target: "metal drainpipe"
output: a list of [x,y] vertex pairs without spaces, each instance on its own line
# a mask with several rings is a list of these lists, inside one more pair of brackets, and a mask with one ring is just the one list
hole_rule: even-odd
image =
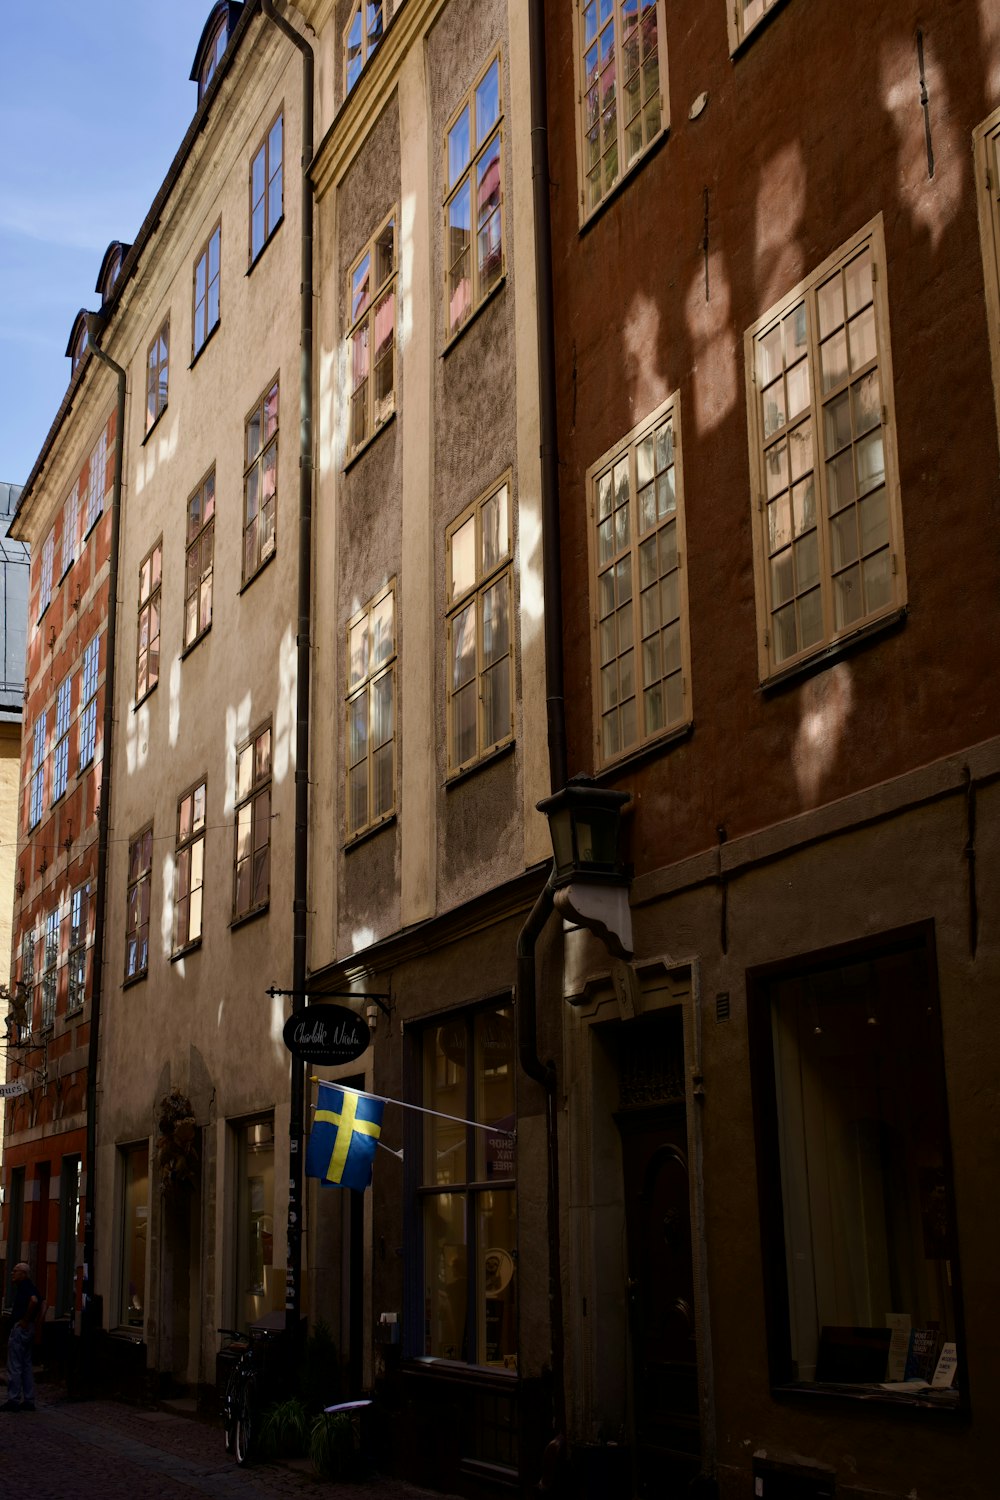
[[[553,793],[567,784],[567,768],[563,663],[555,344],[553,305],[544,12],[543,0],[528,0],[532,176],[537,318],[546,693],[550,788]],[[551,1493],[560,1487],[567,1458],[564,1337],[559,1190],[557,1074],[554,1061],[542,1062],[537,1047],[536,944],[554,908],[551,873],[517,939],[517,1014],[519,1058],[523,1071],[545,1089],[550,1347],[552,1375],[553,1435],[544,1453],[539,1493]]]
[[88,340],[92,354],[116,374],[117,396],[114,475],[112,495],[104,707],[102,730],[103,736],[98,823],[98,854],[96,880],[95,932],[93,954],[86,1101],[86,1197],[83,1294],[83,1325],[88,1333],[99,1330],[103,1323],[101,1305],[95,1298],[95,1218],[97,1165],[96,1119],[104,938],[106,923],[106,893],[110,815],[118,586],[119,580],[120,528],[126,394],[126,371],[96,343],[105,323],[97,314],[87,314]]
[[[309,174],[314,152],[314,54],[311,44],[283,17],[276,13],[273,0],[262,0],[263,13],[303,55],[301,242],[300,480],[299,510],[296,737],[292,981],[292,1010],[297,1011],[306,1003],[309,777],[309,723],[313,476],[312,435],[313,371],[313,198]],[[298,1331],[301,1311],[304,1105],[304,1063],[292,1056],[290,1065],[289,1186],[287,1231],[286,1326],[289,1331]]]

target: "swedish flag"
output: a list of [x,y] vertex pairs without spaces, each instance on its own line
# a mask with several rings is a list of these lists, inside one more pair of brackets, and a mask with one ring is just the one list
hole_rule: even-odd
[[384,1101],[358,1092],[320,1081],[317,1106],[307,1148],[306,1175],[321,1179],[323,1185],[363,1190],[371,1184],[372,1169],[384,1111]]

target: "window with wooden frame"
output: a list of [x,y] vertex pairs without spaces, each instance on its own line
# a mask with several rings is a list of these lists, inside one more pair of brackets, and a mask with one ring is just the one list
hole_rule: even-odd
[[150,431],[166,407],[168,389],[169,317],[164,322],[149,347],[147,354],[146,393],[146,433]]
[[211,33],[201,53],[202,61],[198,76],[198,98],[199,104],[216,74],[227,47],[229,36],[229,21],[228,8],[223,8],[215,22]]
[[283,112],[279,111],[251,159],[249,183],[250,210],[249,221],[249,261],[252,266],[281,221],[283,214]]
[[684,505],[681,466],[679,397],[673,396],[588,470],[588,483],[594,611],[593,671],[598,762],[605,765],[654,741],[691,721],[691,705]]
[[60,685],[57,693],[54,738],[52,778],[52,801],[54,802],[65,793],[68,781],[69,742],[72,678],[68,675]]
[[43,1029],[51,1028],[54,1023],[57,1006],[61,916],[57,905],[47,914],[44,927],[43,958],[41,985],[41,1025]]
[[395,213],[385,221],[352,268],[349,279],[350,325],[347,337],[351,388],[348,445],[348,457],[353,456],[388,419],[395,410],[395,333],[396,255]]
[[73,1013],[83,1008],[86,995],[87,967],[87,955],[90,932],[89,927],[91,886],[89,880],[72,892],[70,902],[70,921],[68,951],[68,964],[67,1013]]
[[88,481],[85,520],[85,536],[89,533],[103,511],[107,474],[107,432],[106,427],[101,433],[90,456],[88,472]]
[[278,444],[278,382],[277,377],[258,401],[246,420],[245,443],[243,542],[243,584],[248,583],[275,552]]
[[975,130],[973,136],[981,239],[984,264],[987,320],[989,329],[997,423],[1000,431],[1000,107]]
[[78,481],[72,488],[63,508],[63,523],[61,547],[61,578],[65,576],[75,561],[79,526],[79,512],[80,486]]
[[213,468],[187,503],[186,524],[184,646],[189,649],[209,628],[212,621],[214,558],[215,472]]
[[206,807],[206,782],[202,780],[179,799],[175,859],[174,952],[180,952],[201,941],[202,933]]
[[745,340],[752,478],[760,674],[763,681],[898,610],[905,601],[902,530],[895,448],[881,217],[871,223],[748,331]]
[[221,222],[213,230],[196,260],[193,275],[193,309],[192,358],[196,357],[219,322],[220,314]]
[[94,759],[96,741],[96,702],[98,686],[100,636],[94,636],[88,644],[83,655],[78,733],[78,769],[81,770]]
[[153,831],[151,824],[129,841],[126,925],[125,979],[129,980],[144,976],[148,970]]
[[26,1025],[26,1029],[30,1032],[33,1022],[35,975],[36,934],[33,927],[22,934],[21,951],[21,966],[20,977],[22,996],[24,1003],[24,1021],[18,1023]]
[[140,566],[139,577],[136,683],[136,706],[156,687],[158,680],[160,645],[160,613],[162,558],[162,539],[153,547]]
[[28,828],[32,829],[41,821],[44,805],[45,760],[47,741],[47,712],[42,712],[34,722],[31,758],[31,772],[29,788]]
[[344,36],[345,72],[345,92],[349,93],[358,79],[363,68],[381,39],[384,27],[384,0],[356,0]]
[[446,303],[446,335],[455,335],[503,276],[502,211],[502,140],[503,128],[501,62],[499,53],[493,57],[452,118],[445,138],[445,171],[446,193],[444,207]]
[[43,544],[40,563],[39,582],[38,619],[41,619],[52,600],[55,547],[54,529],[49,532]]
[[395,809],[395,658],[394,585],[390,584],[350,620],[348,631],[348,656],[347,735],[348,748],[347,835],[349,840],[388,818]]
[[579,0],[575,10],[577,25],[581,159],[580,201],[583,219],[593,212],[669,124],[666,96],[666,38],[663,0]]
[[782,0],[723,0],[727,7],[727,22],[729,34],[730,52],[735,52],[744,39],[753,31],[764,18],[780,4]]
[[506,479],[482,496],[447,531],[447,683],[446,700],[448,773],[455,774],[513,738],[513,713],[511,627],[512,611],[512,523],[509,483]]
[[269,723],[256,730],[252,736],[239,747],[236,758],[236,792],[233,921],[238,920],[266,907],[269,900],[270,872],[271,788],[271,759],[272,731]]

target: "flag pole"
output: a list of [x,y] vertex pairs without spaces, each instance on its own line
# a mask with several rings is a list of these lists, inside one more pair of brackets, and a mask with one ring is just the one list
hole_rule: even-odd
[[332,1080],[321,1079],[316,1075],[311,1075],[311,1081],[335,1087],[358,1096],[374,1099],[380,1102],[396,1104],[400,1107],[493,1133],[516,1138],[517,1131],[447,1114],[386,1096],[381,1096],[365,1091],[352,1088]]

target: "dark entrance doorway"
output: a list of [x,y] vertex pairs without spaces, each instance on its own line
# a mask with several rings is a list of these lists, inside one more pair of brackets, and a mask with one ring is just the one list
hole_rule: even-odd
[[682,1490],[700,1471],[700,1445],[696,1337],[681,1013],[674,1009],[623,1027],[620,1058],[621,1106],[616,1116],[622,1144],[627,1246],[628,1297],[637,1493],[651,1498]]

